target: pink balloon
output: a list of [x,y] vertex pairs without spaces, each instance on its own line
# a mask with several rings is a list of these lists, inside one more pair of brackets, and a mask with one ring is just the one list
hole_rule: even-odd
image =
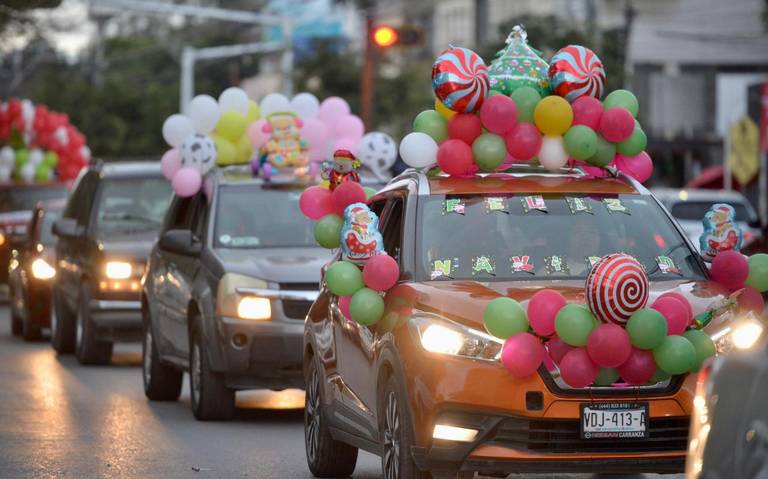
[[202,177],[200,173],[197,169],[189,167],[184,167],[177,171],[172,180],[172,187],[177,196],[184,198],[192,196],[199,192],[202,185]]
[[571,105],[574,114],[573,125],[584,125],[596,131],[598,130],[603,113],[603,107],[601,102],[594,97],[585,95],[580,97],[574,101]]
[[301,129],[301,136],[307,143],[310,150],[317,147],[321,147],[325,148],[326,145],[330,136],[330,132],[329,129],[323,121],[317,118],[306,118]]
[[350,296],[341,296],[338,300],[338,306],[340,310],[344,316],[347,320],[351,320],[350,304],[352,297]]
[[339,118],[334,125],[334,131],[336,136],[342,138],[347,138],[356,142],[359,142],[363,135],[365,130],[364,124],[358,116],[349,114],[351,115],[346,115]]
[[539,291],[533,295],[527,306],[527,313],[529,321],[534,331],[540,336],[548,337],[553,335],[555,331],[555,318],[560,309],[567,304],[565,297],[557,291],[545,289]]
[[331,194],[335,213],[343,217],[345,208],[353,203],[362,202],[366,202],[366,195],[362,186],[356,182],[344,182],[335,188]]
[[339,97],[333,96],[325,99],[320,105],[318,114],[318,118],[323,121],[327,125],[333,125],[339,118],[350,114],[350,108],[347,102]]
[[246,134],[254,148],[259,148],[265,144],[270,139],[270,134],[264,131],[264,126],[268,124],[265,119],[259,119],[251,124],[247,129]]
[[508,168],[515,163],[519,161],[515,158],[508,154],[507,154],[503,163],[497,167],[494,171],[503,171]]
[[327,147],[324,145],[315,145],[310,147],[308,152],[310,161],[314,163],[325,161],[328,157]]
[[437,161],[440,168],[449,175],[454,176],[465,176],[473,174],[477,170],[477,166],[473,160],[472,148],[469,145],[458,139],[447,139],[439,146],[437,154]]
[[[528,123],[518,123],[505,137],[507,148],[510,155],[522,161],[527,161],[537,155],[541,148],[543,139],[541,134],[535,125]],[[495,97],[501,95],[493,95]]]
[[508,338],[504,343],[501,358],[502,363],[510,373],[517,378],[525,378],[535,373],[543,361],[545,350],[539,339],[535,336],[529,333],[518,333]]
[[371,257],[366,263],[363,269],[363,278],[366,286],[376,291],[386,291],[393,287],[399,278],[400,270],[397,261],[386,253],[382,253]]
[[616,324],[603,323],[599,325],[593,330],[588,339],[587,350],[590,357],[597,365],[607,368],[616,368],[625,362],[629,356],[631,351],[631,346],[628,334],[624,328]]
[[751,286],[746,286],[738,299],[738,304],[741,309],[744,310],[752,311],[761,316],[765,307],[765,303],[761,293]]
[[613,164],[618,170],[642,183],[646,181],[651,177],[653,170],[653,162],[649,155],[644,151],[636,156],[628,157],[618,154],[614,157]]
[[600,167],[592,166],[582,166],[583,171],[588,175],[595,178],[601,178],[609,176],[611,174],[605,169]]
[[449,138],[462,140],[466,143],[471,145],[474,141],[482,132],[482,126],[480,118],[475,113],[456,113],[448,122],[448,132]]
[[685,305],[687,313],[686,313],[689,318],[693,318],[693,310],[687,298],[683,294],[672,291],[664,293],[657,298],[657,300],[666,297],[672,297],[678,299],[681,303]]
[[164,153],[161,159],[161,170],[166,179],[167,178],[170,182],[181,167],[181,162],[179,153],[177,149],[173,148]]
[[603,112],[599,125],[599,133],[608,141],[614,143],[623,141],[630,137],[634,130],[635,126],[633,115],[627,109],[620,107],[613,107]]
[[569,352],[575,348],[569,345],[557,336],[555,334],[547,343],[547,350],[549,355],[556,364],[560,364],[564,356]]
[[334,205],[330,190],[319,186],[311,186],[304,190],[300,197],[299,206],[303,214],[308,218],[312,220],[318,220],[327,215],[333,213]]
[[566,354],[561,361],[559,367],[562,379],[570,386],[574,388],[582,388],[591,385],[595,380],[600,369],[590,358],[585,348],[575,348]]
[[358,149],[359,143],[359,139],[356,141],[352,139],[348,138],[339,138],[334,144],[333,151],[341,149],[345,149],[351,152],[356,155]]
[[667,321],[668,327],[668,335],[681,335],[686,329],[692,319],[688,314],[688,310],[685,304],[680,299],[670,296],[659,298],[650,306],[661,313]]
[[746,280],[749,274],[749,265],[746,257],[739,252],[732,250],[718,252],[712,261],[710,272],[712,279],[732,291],[743,287]]
[[642,350],[635,348],[631,348],[631,351],[626,361],[617,368],[621,377],[626,383],[634,385],[641,385],[647,383],[656,371],[656,365],[652,351]]
[[513,129],[517,121],[517,111],[515,101],[504,95],[495,95],[487,98],[483,103],[480,110],[480,118],[483,126],[491,132],[502,135]]

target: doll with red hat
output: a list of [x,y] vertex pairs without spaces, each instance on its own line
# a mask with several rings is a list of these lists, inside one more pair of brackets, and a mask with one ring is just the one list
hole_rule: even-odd
[[323,178],[329,180],[329,188],[332,192],[338,186],[343,183],[352,181],[360,183],[360,179],[356,170],[360,167],[360,162],[351,151],[344,149],[339,149],[334,152],[332,165],[323,172]]

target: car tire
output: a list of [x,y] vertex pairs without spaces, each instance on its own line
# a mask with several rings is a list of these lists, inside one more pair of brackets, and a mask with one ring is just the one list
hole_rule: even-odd
[[170,365],[164,364],[160,361],[158,350],[152,332],[152,328],[150,322],[145,322],[142,344],[142,375],[145,395],[149,399],[155,401],[177,401],[181,392],[183,380],[183,372],[180,370]]
[[305,377],[306,390],[305,395],[304,420],[305,450],[309,469],[315,477],[348,477],[354,472],[358,456],[358,448],[333,439],[327,424],[323,405],[320,373],[315,362],[311,361]]
[[204,421],[227,420],[233,418],[235,407],[235,390],[226,387],[225,379],[222,375],[211,370],[208,358],[205,352],[202,335],[197,328],[194,328],[191,335],[189,359],[190,391],[190,397],[193,415],[197,420]]
[[87,289],[82,288],[78,304],[78,309],[76,317],[76,331],[75,352],[78,362],[83,365],[104,365],[109,363],[112,357],[113,347],[113,343],[98,340],[96,336],[96,328],[91,319],[89,309],[90,295]]
[[75,319],[72,313],[68,311],[62,300],[54,288],[53,297],[53,305],[51,313],[51,343],[54,350],[59,354],[69,354],[74,352],[75,348]]
[[16,309],[11,305],[11,332],[13,336],[20,336],[23,332],[23,323],[21,318],[14,310]]

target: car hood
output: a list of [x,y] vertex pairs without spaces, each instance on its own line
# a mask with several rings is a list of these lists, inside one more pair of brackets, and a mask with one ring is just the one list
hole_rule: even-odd
[[107,238],[99,238],[99,244],[106,258],[113,257],[131,259],[142,261],[146,260],[157,238],[157,232],[150,232],[148,233],[136,234],[120,236],[111,236]]
[[225,272],[232,272],[278,283],[319,283],[321,267],[331,259],[331,253],[327,250],[319,248],[303,247],[293,247],[289,248],[216,249],[215,253],[221,262]]
[[[415,308],[422,310],[440,314],[458,322],[483,331],[483,311],[488,302],[501,296],[507,296],[519,301],[524,308],[535,293],[543,289],[552,289],[561,293],[570,302],[585,304],[585,282],[581,280],[564,280],[560,281],[516,281],[487,283],[472,281],[448,281],[413,283],[406,285],[412,292],[404,294],[411,296]],[[652,304],[657,297],[666,292],[679,292],[687,298],[692,307],[694,315],[701,313],[716,302],[725,298],[728,292],[712,281],[701,281],[681,280],[652,282],[648,305]]]

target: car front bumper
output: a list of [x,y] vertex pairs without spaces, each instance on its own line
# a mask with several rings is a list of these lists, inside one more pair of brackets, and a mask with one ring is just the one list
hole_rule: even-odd
[[137,341],[141,340],[142,323],[141,302],[137,300],[91,299],[89,303],[90,317],[97,330],[97,335],[99,339],[107,341]]

